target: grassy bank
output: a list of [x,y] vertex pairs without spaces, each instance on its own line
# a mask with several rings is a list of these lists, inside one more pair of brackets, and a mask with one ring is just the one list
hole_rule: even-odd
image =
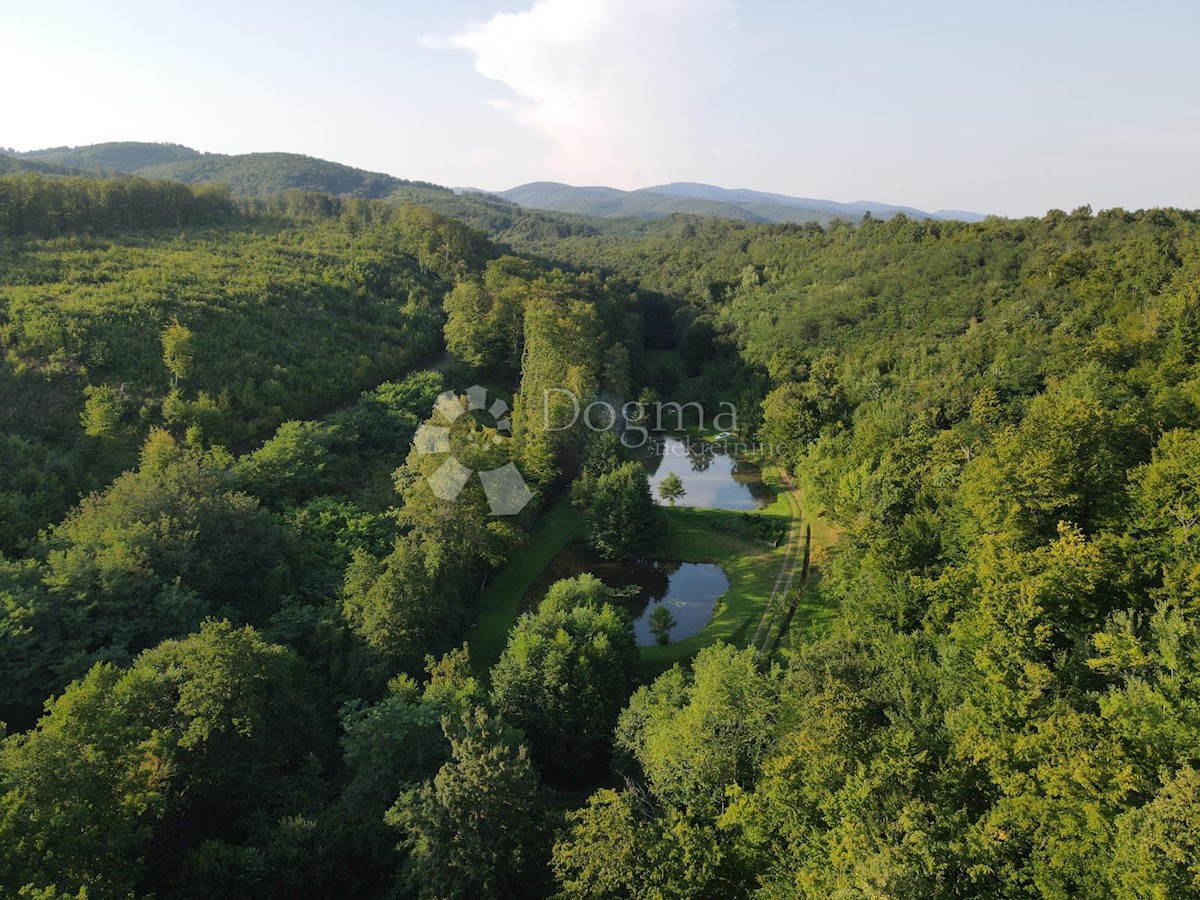
[[[658,559],[694,563],[709,562],[721,566],[729,580],[729,589],[718,603],[711,623],[697,634],[674,643],[642,648],[642,661],[648,676],[690,658],[701,648],[717,641],[746,646],[755,632],[787,556],[786,541],[774,546],[758,534],[754,522],[762,517],[772,522],[767,531],[784,532],[800,505],[798,497],[790,504],[786,487],[777,473],[767,468],[763,479],[777,491],[773,505],[751,513],[681,507],[664,509],[669,528],[665,539],[652,555]],[[499,659],[519,614],[522,598],[553,557],[573,540],[583,537],[583,519],[564,496],[543,515],[531,532],[526,547],[494,577],[478,598],[468,642],[474,667],[483,674]],[[797,627],[820,630],[834,613],[821,598],[818,578],[811,579],[798,613]],[[830,546],[836,538],[830,527],[811,510],[803,508],[801,522],[813,525],[813,548]]]
[[583,535],[582,515],[570,505],[569,498],[564,495],[541,517],[531,531],[526,546],[502,569],[498,572],[477,598],[468,643],[472,661],[477,671],[486,672],[499,658],[506,644],[509,631],[519,616],[521,600],[532,583],[555,555],[571,541]]
[[656,557],[681,562],[710,562],[721,566],[729,580],[729,589],[718,603],[710,624],[695,635],[676,642],[642,648],[642,661],[649,674],[690,658],[701,648],[719,640],[739,645],[748,643],[770,594],[786,552],[783,542],[777,548],[751,535],[745,525],[748,515],[778,517],[784,524],[788,517],[787,507],[778,501],[762,513],[748,514],[711,509],[679,508],[666,510],[669,526],[667,538]]
[[[837,539],[837,532],[810,500],[797,491],[790,491],[781,471],[776,467],[768,465],[763,467],[763,479],[775,488],[780,499],[788,499],[794,519],[793,539],[796,543],[795,574],[791,582],[792,596],[799,595],[789,633],[789,642],[800,636],[820,635],[826,632],[836,613],[834,606],[822,593],[821,584],[822,569]],[[764,607],[761,626],[756,631],[755,645],[765,648],[773,646],[784,620],[785,604],[779,603],[769,609]],[[803,580],[803,563],[806,529],[811,529],[810,564],[807,580]]]

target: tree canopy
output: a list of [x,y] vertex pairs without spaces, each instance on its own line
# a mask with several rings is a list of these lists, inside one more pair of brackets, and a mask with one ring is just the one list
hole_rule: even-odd
[[[180,149],[122,146],[1,162],[0,221],[0,796],[0,895],[19,897],[922,897],[1165,898],[1197,895],[1200,720],[1200,215],[1179,209],[1050,212],[1042,218],[772,225],[682,216],[634,222],[526,212],[502,201],[276,157],[195,159]],[[663,508],[619,436],[582,420],[593,399],[618,409],[634,398],[737,405],[736,431],[775,483],[794,482],[815,539],[790,629],[765,646],[748,627],[640,649],[608,590],[589,574],[526,592],[564,541],[580,534],[612,569],[632,559],[705,558],[697,522],[719,543],[753,548],[776,515]],[[84,177],[61,167],[147,158],[192,181],[237,175],[237,193],[131,177]],[[512,465],[528,485],[528,502],[514,515],[494,515],[486,476]],[[516,622],[492,670],[460,648],[499,621]],[[753,571],[749,550],[735,579],[765,607],[776,572]],[[663,479],[666,506],[682,485]]]
[[546,771],[557,773],[584,771],[606,757],[613,727],[633,685],[638,658],[631,622],[623,612],[607,602],[610,592],[596,577],[587,574],[553,584],[534,612],[524,615],[512,630],[507,647],[492,672],[491,703],[503,717],[525,731],[533,753]]

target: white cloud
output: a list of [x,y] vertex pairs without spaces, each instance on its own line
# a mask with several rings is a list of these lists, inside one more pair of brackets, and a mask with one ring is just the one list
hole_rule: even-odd
[[426,39],[427,45],[467,50],[475,56],[475,71],[510,88],[516,98],[494,99],[493,104],[549,140],[552,150],[543,167],[554,177],[575,182],[603,182],[626,188],[680,177],[705,143],[705,96],[727,76],[739,54],[736,0],[537,0],[527,11],[499,14],[443,39]]

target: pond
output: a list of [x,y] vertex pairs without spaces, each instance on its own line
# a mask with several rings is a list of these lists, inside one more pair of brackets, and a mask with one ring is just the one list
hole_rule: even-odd
[[611,588],[637,588],[631,596],[614,598],[612,602],[626,610],[634,621],[637,646],[652,646],[657,641],[650,629],[649,618],[656,607],[666,605],[677,623],[668,632],[672,643],[697,633],[709,624],[716,602],[728,591],[729,583],[723,569],[712,563],[684,563],[649,560],[605,560],[581,542],[573,542],[556,555],[531,586],[525,597],[525,609],[534,608],[554,582],[590,572]]
[[732,454],[722,442],[708,442],[685,437],[657,436],[647,444],[645,456],[650,473],[650,485],[655,499],[661,504],[665,504],[658,494],[658,486],[668,474],[675,473],[681,480],[686,493],[675,505],[681,506],[733,510],[751,510],[771,505],[775,498],[774,491],[763,481],[760,469]]

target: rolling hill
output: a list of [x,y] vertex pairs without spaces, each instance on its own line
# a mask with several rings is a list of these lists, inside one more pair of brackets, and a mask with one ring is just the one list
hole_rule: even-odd
[[711,201],[729,202],[754,207],[763,204],[770,206],[780,205],[791,208],[826,211],[842,217],[857,217],[867,212],[877,218],[888,218],[900,212],[912,218],[957,219],[968,221],[981,221],[986,217],[982,214],[958,210],[940,210],[929,212],[907,206],[886,204],[872,201],[856,201],[847,203],[810,198],[799,198],[781,194],[742,189],[727,189],[705,184],[686,182],[676,182],[642,189],[647,193],[662,194]]
[[25,173],[34,173],[42,175],[67,175],[78,174],[78,170],[72,169],[35,159],[18,158],[6,155],[0,154],[0,175],[5,175]]
[[233,197],[265,196],[295,189],[345,196],[382,198],[401,188],[449,195],[450,191],[440,186],[398,178],[300,154],[277,152],[265,152],[234,155],[203,153],[182,145],[167,143],[116,142],[70,148],[64,147],[0,155],[0,172],[38,171],[47,174],[75,174],[108,175],[115,173],[194,184],[227,184]]
[[397,178],[384,173],[372,172],[328,161],[293,153],[268,152],[237,155],[208,154],[198,159],[185,160],[138,168],[135,173],[146,178],[172,180],[193,184],[227,184],[233,196],[242,197],[270,195],[294,188],[337,195],[370,198],[383,198],[397,188],[416,185],[448,192],[447,189]]
[[868,201],[846,203],[746,190],[733,190],[697,183],[673,183],[630,191],[601,186],[577,187],[551,182],[535,182],[497,193],[501,197],[526,207],[603,217],[661,218],[676,213],[740,219],[759,223],[823,223],[838,219],[857,220],[867,213],[885,219],[901,213],[913,218],[983,220],[981,214],[958,211],[928,212],[913,208]]
[[500,200],[528,209],[592,217],[650,221],[677,214],[736,219],[756,223],[826,223],[838,219],[856,221],[868,213],[883,220],[900,213],[912,218],[983,220],[980,214],[956,210],[925,211],[911,207],[868,201],[846,203],[688,182],[676,182],[630,191],[602,186],[575,186],[552,182],[534,182],[492,194],[463,188],[457,192],[428,182],[413,181],[300,154],[281,152],[262,152],[234,155],[202,152],[174,143],[115,142],[69,148],[63,147],[0,155],[0,172],[39,171],[45,174],[129,174],[190,184],[226,185],[235,198],[267,196],[294,189],[360,198],[392,198],[444,207],[447,214],[467,213],[469,218],[510,218],[506,211],[487,205]]
[[180,144],[137,142],[111,142],[84,146],[51,148],[14,154],[17,159],[49,164],[73,170],[111,172],[129,174],[147,166],[201,158],[206,155]]

